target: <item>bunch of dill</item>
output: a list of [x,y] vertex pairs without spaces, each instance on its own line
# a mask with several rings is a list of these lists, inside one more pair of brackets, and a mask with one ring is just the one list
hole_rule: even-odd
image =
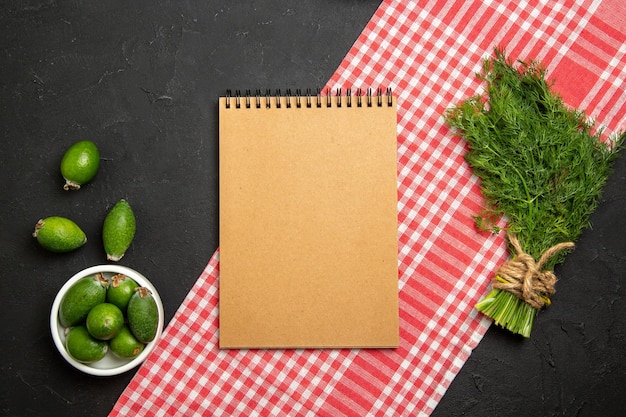
[[[587,119],[583,111],[569,109],[561,100],[545,77],[545,68],[537,62],[508,60],[503,50],[496,49],[493,57],[485,59],[482,72],[476,76],[486,84],[485,93],[469,98],[445,113],[445,122],[467,141],[469,149],[465,156],[473,172],[479,177],[486,208],[474,218],[479,229],[498,233],[502,229],[495,224],[504,215],[508,236],[516,236],[525,252],[537,260],[548,249],[560,243],[576,241],[584,227],[589,226],[589,217],[598,204],[602,189],[612,169],[612,162],[617,156],[626,135],[614,135],[602,141],[603,132]],[[529,338],[537,309],[509,292],[494,288],[475,308],[494,319],[496,324]],[[567,251],[562,251],[546,261],[543,267],[550,270],[564,259]],[[509,243],[509,250],[513,257],[517,255]]]

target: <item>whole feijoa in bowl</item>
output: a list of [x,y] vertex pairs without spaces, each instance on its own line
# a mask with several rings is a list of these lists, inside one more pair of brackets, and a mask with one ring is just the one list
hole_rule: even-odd
[[130,268],[118,265],[98,265],[80,271],[66,281],[57,294],[53,302],[50,315],[50,325],[53,341],[60,354],[70,365],[85,373],[98,376],[109,376],[121,374],[140,365],[153,350],[161,335],[164,324],[164,314],[162,302],[156,288],[145,276]]

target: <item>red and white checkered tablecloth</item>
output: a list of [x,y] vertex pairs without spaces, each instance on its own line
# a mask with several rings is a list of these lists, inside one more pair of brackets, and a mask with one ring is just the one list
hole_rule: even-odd
[[218,296],[219,252],[213,256],[166,329],[154,353],[144,363],[114,406],[111,415],[150,415],[165,416],[214,415],[364,416],[369,415],[410,416],[430,414],[491,323],[473,309],[474,304],[487,292],[493,271],[507,256],[503,237],[476,233],[471,216],[481,208],[482,198],[475,178],[464,161],[464,142],[453,136],[442,120],[444,110],[483,88],[474,75],[496,46],[504,47],[509,56],[544,61],[557,90],[571,107],[583,108],[610,132],[626,128],[626,4],[621,0],[456,0],[422,1],[384,1],[326,86],[331,88],[391,86],[398,99],[398,145],[400,348],[375,350],[218,350]]

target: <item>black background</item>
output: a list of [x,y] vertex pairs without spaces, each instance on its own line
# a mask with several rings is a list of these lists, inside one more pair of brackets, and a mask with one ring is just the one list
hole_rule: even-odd
[[[106,416],[135,372],[102,379],[82,374],[65,363],[53,345],[47,321],[53,298],[66,279],[85,267],[106,263],[101,243],[101,224],[108,209],[121,198],[127,198],[137,215],[138,229],[134,243],[121,263],[146,274],[159,289],[169,321],[218,245],[217,99],[226,89],[285,88],[313,88],[325,85],[380,3],[372,0],[258,1],[240,2],[222,1],[82,1],[28,0],[3,2],[0,12],[0,126],[2,136],[0,210],[1,415],[13,416],[54,415],[75,416]],[[593,219],[594,229],[585,231],[576,250],[556,272],[560,278],[553,306],[538,316],[531,340],[522,340],[492,326],[433,414],[437,416],[575,416],[622,415],[626,377],[624,358],[626,324],[623,279],[626,270],[625,161],[621,157]],[[64,192],[58,164],[67,146],[84,138],[96,142],[103,158],[97,178],[78,192]],[[41,249],[30,235],[38,219],[52,215],[68,216],[78,223],[90,238],[86,246],[70,254],[51,254]]]

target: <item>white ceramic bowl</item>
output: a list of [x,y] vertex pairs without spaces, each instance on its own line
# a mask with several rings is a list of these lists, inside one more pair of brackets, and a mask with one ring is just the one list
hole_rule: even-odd
[[[108,376],[121,374],[141,364],[153,350],[162,333],[164,322],[164,315],[162,302],[156,289],[147,278],[136,271],[126,267],[117,265],[100,265],[84,269],[73,276],[64,284],[55,297],[50,314],[50,325],[52,337],[57,348],[66,361],[77,369],[89,374],[99,376]],[[104,358],[96,362],[87,364],[76,361],[68,353],[65,347],[65,334],[66,328],[59,322],[59,309],[62,298],[71,286],[80,279],[99,272],[109,279],[115,274],[123,274],[135,280],[140,286],[147,287],[152,293],[157,305],[159,318],[157,332],[154,340],[148,343],[140,355],[132,359],[121,359],[117,357],[109,350]]]

